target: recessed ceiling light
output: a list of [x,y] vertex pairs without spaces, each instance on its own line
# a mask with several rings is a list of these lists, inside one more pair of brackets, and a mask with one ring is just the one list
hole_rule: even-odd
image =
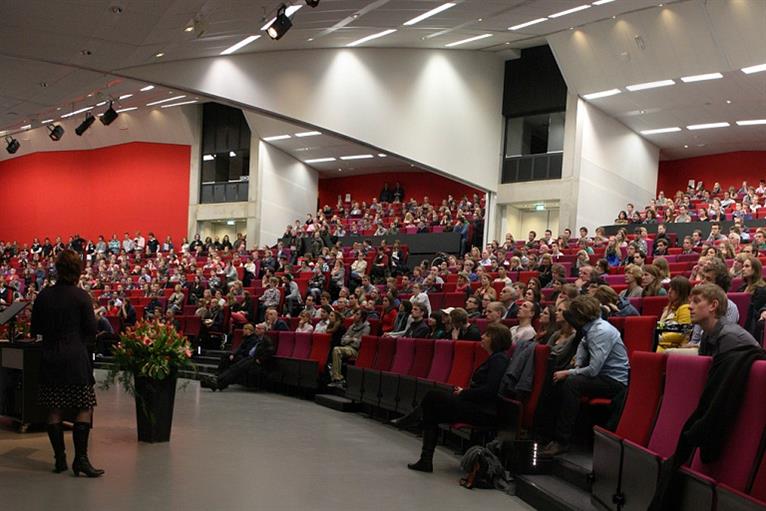
[[544,17],[540,18],[538,18],[530,21],[513,26],[509,27],[508,30],[512,30],[513,31],[517,30],[543,22],[548,20],[548,18]]
[[320,163],[331,162],[336,161],[336,158],[332,157],[326,157],[324,158],[318,158],[305,160],[304,163],[310,164],[311,163]]
[[155,86],[151,85],[149,85],[140,89],[141,92],[146,92],[151,90],[155,88]]
[[397,31],[396,29],[389,29],[384,31],[367,36],[346,45],[348,47],[354,47],[369,41],[386,36]]
[[119,100],[127,99],[133,96],[133,94],[126,94],[119,96]]
[[271,141],[275,141],[289,139],[291,138],[291,135],[287,134],[282,134],[284,135],[279,135],[267,137],[264,137],[263,140],[267,142]]
[[137,107],[130,107],[121,109],[114,111],[117,113],[121,113],[136,110],[139,108]]
[[62,115],[61,118],[66,118],[85,112],[92,110],[95,107],[91,106],[90,106],[65,114]]
[[215,160],[215,156],[211,154],[206,154],[204,155],[203,156],[203,161],[213,161]]
[[312,42],[314,39],[315,38],[311,38],[307,39],[308,42]]
[[686,148],[690,147],[686,144],[682,147]]
[[649,82],[631,85],[630,85],[625,88],[632,92],[637,91],[668,86],[675,85],[675,81],[671,80],[660,80],[662,81]]
[[580,6],[563,11],[552,14],[547,17],[551,18],[556,18],[577,12],[588,9],[592,6],[588,4],[585,4]]
[[192,25],[188,26],[183,30],[186,32],[192,32],[194,30],[194,26]]
[[163,52],[159,52],[155,54],[156,59],[157,58],[160,58],[164,56],[166,54]]
[[718,72],[714,72],[716,73],[711,73],[696,75],[681,77],[681,81],[686,83],[690,83],[700,81],[712,80],[724,78],[722,74]]
[[731,104],[732,102],[732,101],[728,99],[724,102],[726,102],[726,104]]
[[309,132],[305,132],[295,133],[295,136],[301,138],[321,135],[321,132],[317,131],[307,131]]
[[754,119],[750,120],[746,120],[736,121],[736,124],[740,126],[762,125],[766,125],[766,119]]
[[235,151],[230,151],[229,153],[229,157],[233,157],[232,158],[237,156]]
[[610,96],[616,95],[621,93],[621,89],[613,89],[592,93],[584,95],[583,98],[587,100],[597,99]]
[[31,124],[26,124],[28,125],[21,126],[20,129],[23,130],[27,130],[32,128]]
[[54,119],[48,119],[41,121],[41,124],[46,124],[54,121]]
[[402,25],[409,26],[414,25],[428,18],[455,6],[457,4],[450,2],[441,5],[416,17],[411,19]]
[[247,45],[248,45],[261,37],[260,35],[251,35],[226,49],[221,52],[220,55],[228,55],[235,52],[240,49]]
[[592,5],[597,6],[613,2],[615,0],[597,0],[593,2]]
[[195,100],[190,100],[192,101],[187,101],[183,102],[161,105],[161,108],[168,108],[186,105],[196,103],[198,102]]
[[454,42],[445,45],[445,47],[453,47],[457,46],[471,42],[487,38],[493,36],[493,34],[483,34],[481,35],[472,37]]
[[716,122],[714,123],[707,123],[703,124],[691,125],[687,126],[687,129],[692,130],[697,130],[729,127],[731,123],[725,122]]
[[758,65],[742,68],[741,71],[746,74],[751,74],[766,71],[766,64],[762,64]]
[[668,127],[666,128],[653,129],[647,130],[643,130],[639,132],[643,135],[650,135],[667,133],[678,132],[682,131],[680,127]]
[[345,161],[348,160],[369,159],[375,157],[371,154],[361,154],[357,155],[341,156],[340,159]]
[[148,103],[146,106],[152,106],[172,101],[174,101],[182,99],[186,97],[185,95],[181,95],[183,96],[178,96],[164,99]]
[[388,156],[384,153],[378,153],[378,157],[383,158],[384,158]]

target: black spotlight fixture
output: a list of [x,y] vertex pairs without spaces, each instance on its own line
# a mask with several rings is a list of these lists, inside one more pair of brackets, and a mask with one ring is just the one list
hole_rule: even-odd
[[92,125],[95,120],[95,118],[91,113],[87,113],[84,121],[74,130],[78,136],[82,136],[85,131]]
[[267,28],[267,34],[274,40],[278,40],[282,38],[292,26],[292,22],[286,13],[287,6],[283,3],[277,11],[276,17],[273,23]]
[[305,0],[305,3],[310,7],[314,8],[318,6],[320,1],[321,0]]
[[54,141],[59,141],[63,136],[65,132],[64,128],[60,125],[48,125],[47,127],[49,131],[49,137]]
[[104,112],[100,118],[101,123],[105,126],[110,125],[119,115],[113,108],[112,102],[110,100],[109,104],[108,109]]
[[9,154],[15,154],[18,150],[20,148],[20,144],[17,140],[10,136],[6,138],[7,145],[6,149]]

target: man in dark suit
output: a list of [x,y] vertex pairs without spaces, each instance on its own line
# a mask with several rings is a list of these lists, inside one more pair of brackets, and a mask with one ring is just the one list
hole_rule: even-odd
[[219,366],[219,373],[217,377],[212,377],[202,381],[202,386],[214,390],[222,390],[239,380],[243,376],[249,374],[259,376],[265,372],[268,367],[275,350],[272,340],[265,335],[266,329],[265,323],[260,323],[254,327],[249,323],[243,327],[245,337],[236,352],[224,355]]

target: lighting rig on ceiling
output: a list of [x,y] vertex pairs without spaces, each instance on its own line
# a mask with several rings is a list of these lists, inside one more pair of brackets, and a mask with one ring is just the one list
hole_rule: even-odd
[[[276,9],[276,16],[263,26],[262,30],[266,31],[270,38],[274,40],[279,40],[288,32],[293,25],[292,16],[303,6],[299,5],[288,5],[283,3]],[[306,5],[315,9],[319,4],[320,0],[305,0]]]

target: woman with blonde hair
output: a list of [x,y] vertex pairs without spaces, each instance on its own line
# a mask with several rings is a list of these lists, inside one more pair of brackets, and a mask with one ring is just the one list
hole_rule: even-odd
[[[689,303],[689,297],[692,287],[690,281],[685,277],[681,276],[677,276],[671,279],[668,296],[669,300],[668,304],[664,309],[659,321],[660,327],[671,324],[690,324],[691,322]],[[688,340],[688,334],[677,332],[665,332],[660,335],[657,351],[660,352],[670,348],[675,348],[685,344]]]
[[625,298],[640,297],[643,295],[643,289],[640,284],[641,284],[644,273],[643,269],[637,265],[629,264],[625,270],[625,283],[629,286],[618,295]]

